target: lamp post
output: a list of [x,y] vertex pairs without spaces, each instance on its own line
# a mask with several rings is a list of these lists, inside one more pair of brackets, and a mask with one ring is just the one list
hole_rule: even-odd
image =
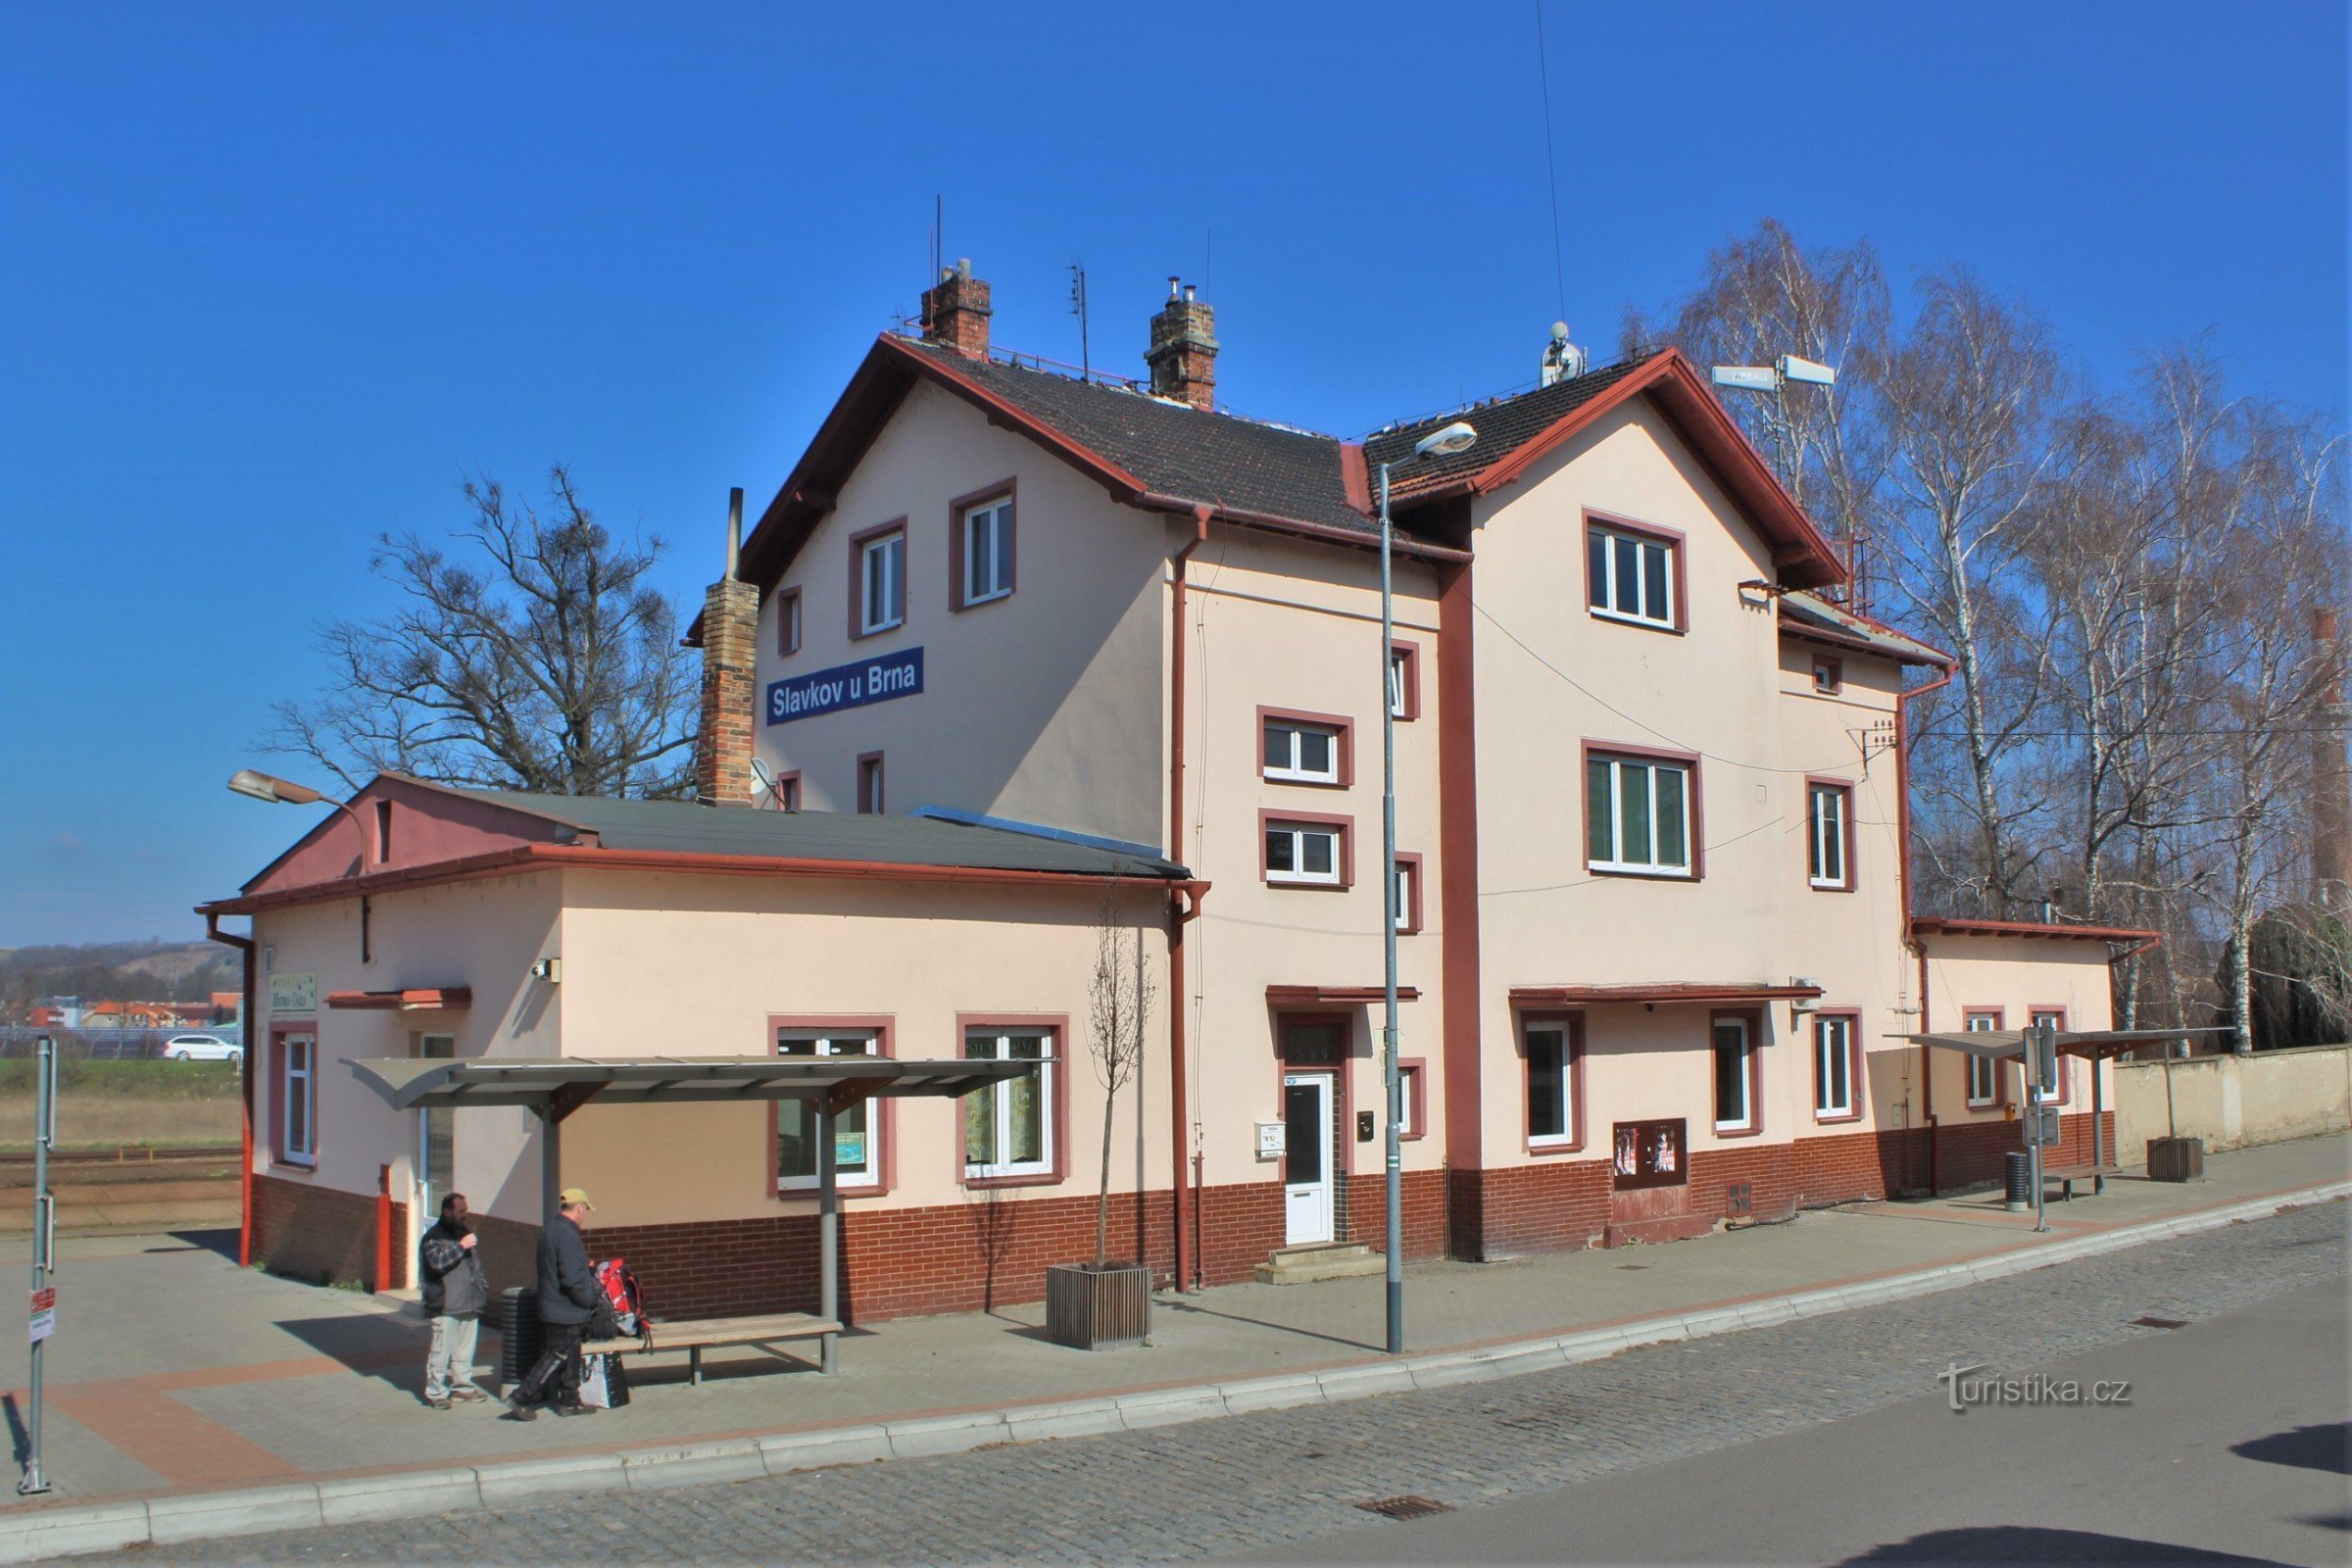
[[342,811],[352,819],[359,832],[363,867],[371,860],[380,865],[383,858],[380,845],[371,856],[369,849],[370,835],[366,823],[348,804],[334,800],[317,789],[251,769],[239,769],[226,783],[231,792],[270,803],[305,805],[324,802]]
[[[1403,1104],[1398,1055],[1396,819],[1395,756],[1394,625],[1392,565],[1393,534],[1390,500],[1392,462],[1380,466],[1381,626],[1380,671],[1383,745],[1384,1027],[1384,1074],[1386,1106],[1385,1170],[1386,1318],[1388,1353],[1400,1354],[1404,1348],[1401,1212],[1401,1119]],[[1433,455],[1452,455],[1470,448],[1478,434],[1469,423],[1456,420],[1419,440],[1407,462]]]

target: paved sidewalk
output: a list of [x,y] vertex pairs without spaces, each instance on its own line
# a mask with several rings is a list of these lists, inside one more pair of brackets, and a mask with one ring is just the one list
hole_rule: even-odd
[[[89,1518],[85,1504],[116,1500],[160,1542],[254,1526],[270,1508],[252,1489],[282,1488],[282,1523],[317,1522],[321,1481],[360,1500],[374,1477],[439,1471],[455,1504],[545,1492],[564,1472],[536,1461],[572,1457],[570,1487],[658,1485],[788,1467],[795,1448],[831,1460],[964,1448],[988,1438],[957,1412],[991,1411],[995,1439],[1138,1426],[1245,1407],[1412,1386],[1417,1376],[1381,1357],[1382,1287],[1377,1277],[1296,1287],[1236,1286],[1158,1303],[1152,1348],[1092,1355],[1044,1342],[1038,1309],[892,1322],[843,1339],[840,1374],[829,1379],[752,1351],[713,1360],[705,1387],[687,1388],[680,1356],[649,1362],[630,1408],[582,1421],[496,1422],[485,1407],[435,1413],[416,1399],[424,1328],[365,1295],[301,1286],[236,1267],[197,1236],[64,1243],[58,1338],[52,1342],[45,1458],[56,1493],[0,1509],[0,1536],[46,1516]],[[1501,1264],[1428,1263],[1408,1271],[1409,1341],[1423,1384],[1562,1358],[1561,1336],[1599,1355],[1636,1337],[1713,1331],[1801,1311],[1937,1284],[1927,1275],[2052,1262],[2119,1231],[2352,1183],[2352,1138],[2338,1136],[2211,1157],[2205,1183],[2175,1187],[2127,1176],[2099,1199],[2051,1205],[2052,1232],[2039,1237],[1992,1197],[1859,1206],[1664,1247],[1548,1255]],[[22,1392],[10,1396],[12,1423],[22,1435]],[[435,1506],[410,1493],[400,1507]],[[54,1537],[42,1551],[79,1545]]]

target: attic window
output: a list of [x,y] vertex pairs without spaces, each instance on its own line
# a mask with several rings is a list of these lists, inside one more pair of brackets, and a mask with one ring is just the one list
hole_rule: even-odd
[[1818,694],[1835,695],[1842,690],[1842,661],[1834,657],[1816,655],[1812,662],[1812,674],[1813,688]]
[[377,862],[382,864],[390,862],[392,852],[393,802],[385,800],[374,802]]

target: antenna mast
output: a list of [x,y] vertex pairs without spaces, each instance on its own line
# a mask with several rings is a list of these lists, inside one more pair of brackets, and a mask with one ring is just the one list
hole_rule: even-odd
[[1082,261],[1071,263],[1068,269],[1071,274],[1070,303],[1071,314],[1077,318],[1080,327],[1082,379],[1091,381],[1091,364],[1089,350],[1089,326],[1086,272]]

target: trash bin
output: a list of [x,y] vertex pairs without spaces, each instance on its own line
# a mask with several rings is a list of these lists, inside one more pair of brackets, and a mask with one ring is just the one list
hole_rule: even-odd
[[538,1359],[543,1348],[543,1337],[534,1289],[516,1287],[502,1291],[500,1302],[501,1345],[497,1367],[497,1393],[503,1397],[521,1382]]
[[2006,1208],[2013,1212],[2030,1212],[2034,1207],[2034,1200],[2032,1172],[2032,1157],[2029,1152],[2021,1151],[2006,1152]]

